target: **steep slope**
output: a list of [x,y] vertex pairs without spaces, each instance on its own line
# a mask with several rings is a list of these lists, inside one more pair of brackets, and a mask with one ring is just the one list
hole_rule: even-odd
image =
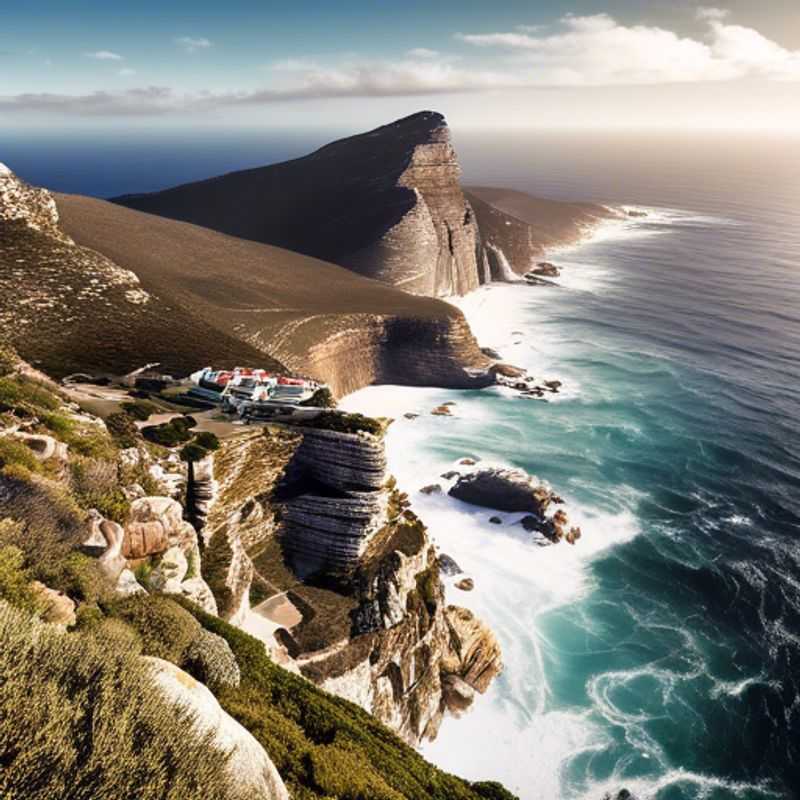
[[111,203],[30,188],[7,170],[0,178],[0,322],[22,355],[56,376],[79,370],[125,371],[149,361],[160,361],[167,371],[184,374],[205,364],[259,363],[276,368],[282,366],[327,381],[338,395],[375,382],[471,387],[492,382],[484,369],[488,362],[480,352],[461,313],[444,302],[412,296],[331,265],[286,250],[230,237],[199,227],[136,212]]
[[509,280],[530,270],[537,260],[546,257],[548,249],[577,242],[599,223],[614,216],[614,212],[598,204],[566,202],[537,198],[522,192],[503,188],[481,187],[465,187],[465,195],[474,211],[481,235],[482,251],[488,263],[492,280]]
[[[199,318],[190,308],[146,291],[136,275],[95,250],[79,246],[63,231],[54,199],[48,191],[29,187],[6,168],[0,169],[0,331],[15,345],[22,356],[54,376],[82,370],[125,372],[147,361],[161,361],[167,370],[188,370],[200,360],[228,362],[261,360],[280,366],[258,349]],[[199,343],[207,355],[199,352]]]
[[137,212],[107,202],[74,196],[56,195],[65,230],[79,242],[95,248],[137,274],[148,291],[168,297],[220,330],[226,331],[264,352],[269,352],[295,370],[328,381],[338,395],[376,382],[463,387],[486,385],[492,380],[482,371],[488,361],[481,354],[462,314],[446,302],[411,295],[356,275],[346,269],[279,248],[230,237],[199,227]]
[[256,169],[245,170],[151,194],[122,196],[115,201],[133,208],[197,224],[243,238],[268,243],[332,262],[414,293],[431,296],[462,295],[482,283],[478,255],[479,236],[473,213],[458,184],[460,170],[443,116],[426,110],[364,134],[337,141],[303,158]]

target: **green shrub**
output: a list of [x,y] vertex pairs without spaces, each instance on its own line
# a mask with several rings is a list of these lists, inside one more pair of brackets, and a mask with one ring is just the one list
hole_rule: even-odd
[[334,408],[338,405],[330,389],[326,387],[322,387],[314,392],[310,398],[301,402],[300,405],[303,406],[319,408]]
[[97,560],[77,551],[70,551],[61,560],[45,564],[37,561],[33,562],[36,577],[51,588],[63,592],[75,601],[93,604],[106,599],[112,594],[113,588],[99,566]]
[[12,545],[0,546],[0,597],[12,605],[31,613],[35,613],[38,609],[36,596],[31,587],[31,579],[29,571],[25,566],[25,556],[22,550]]
[[61,405],[61,401],[57,395],[43,383],[24,376],[7,376],[0,378],[0,402],[8,406],[25,410],[32,412],[45,410],[50,411],[56,411]]
[[200,629],[198,635],[193,639],[184,655],[182,666],[199,680],[207,685],[215,691],[230,686],[240,686],[240,669],[230,646],[224,638],[204,629]]
[[12,347],[4,343],[0,343],[0,377],[5,377],[10,374],[16,369],[18,361],[16,354]]
[[218,618],[206,613],[185,598],[179,600],[205,627],[228,641],[241,670],[241,685],[218,691],[218,698],[223,707],[251,732],[269,753],[293,797],[308,800],[352,797],[367,800],[375,798],[406,798],[410,800],[516,800],[512,794],[500,792],[496,784],[470,784],[435,767],[364,710],[347,701],[322,691],[307,680],[283,670],[270,660],[261,642]]
[[194,442],[206,450],[211,451],[217,451],[220,447],[220,443],[218,437],[212,432],[205,431],[198,433],[195,437]]
[[168,423],[153,426],[149,426],[142,428],[141,433],[143,437],[152,443],[167,447],[175,447],[189,441],[192,437],[189,431],[191,426],[187,420],[194,424],[193,418],[179,417]]
[[139,432],[130,416],[122,412],[118,412],[109,416],[105,421],[107,429],[120,448],[125,449],[137,446]]
[[125,402],[120,405],[123,411],[134,420],[145,421],[152,415],[158,412],[158,407],[153,403],[147,400],[137,400],[134,402]]
[[32,450],[22,441],[13,439],[7,436],[0,436],[0,467],[13,466],[19,466],[31,473],[39,473],[43,470],[41,464],[37,459]]
[[188,463],[192,463],[204,459],[208,454],[208,450],[207,450],[195,441],[193,441],[185,445],[180,452],[180,459]]
[[81,633],[61,633],[29,619],[6,604],[0,605],[0,796],[16,800],[77,800],[83,798],[135,798],[139,800],[178,800],[201,797],[205,800],[238,800],[227,773],[228,755],[212,745],[213,732],[198,734],[190,714],[165,699],[154,684],[148,664],[110,635],[98,636]]
[[96,508],[104,517],[122,524],[127,520],[130,509],[130,502],[119,485],[117,466],[115,462],[79,457],[70,466],[72,491],[79,506],[84,509]]
[[55,436],[63,441],[72,436],[76,427],[74,421],[63,414],[52,412],[40,416],[41,421]]
[[364,432],[378,436],[383,434],[383,426],[378,420],[356,413],[347,413],[332,411],[325,411],[315,418],[295,422],[303,427],[328,430],[343,433],[355,433]]
[[161,658],[180,666],[184,663],[189,647],[200,632],[200,626],[193,616],[178,604],[166,596],[150,595],[136,595],[125,599],[112,602],[106,606],[109,615],[126,623],[138,633],[143,654]]

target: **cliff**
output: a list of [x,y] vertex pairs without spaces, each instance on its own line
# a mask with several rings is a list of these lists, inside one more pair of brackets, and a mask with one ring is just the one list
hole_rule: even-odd
[[203,533],[209,550],[226,553],[223,579],[208,577],[223,616],[265,640],[277,661],[298,671],[326,689],[361,706],[412,743],[435,736],[445,711],[459,712],[502,668],[499,648],[491,632],[464,610],[446,606],[435,554],[423,524],[407,508],[407,502],[387,474],[381,433],[357,419],[347,420],[351,430],[302,427],[245,433],[228,440],[212,458],[218,489]]
[[413,293],[430,296],[463,295],[483,282],[478,259],[479,235],[473,212],[459,185],[460,169],[445,120],[440,114],[426,110],[368,132],[332,143],[303,158],[256,169],[241,171],[147,195],[131,195],[115,198],[115,202],[143,211],[193,223],[239,237],[278,246],[326,260]]
[[471,186],[465,188],[465,195],[474,212],[481,235],[481,257],[486,265],[493,281],[511,281],[529,271],[554,248],[577,243],[591,232],[602,221],[616,216],[615,212],[599,204],[560,201],[538,198],[523,192],[502,188]]
[[10,267],[0,273],[0,324],[24,356],[58,377],[77,371],[124,373],[147,362],[159,361],[165,371],[183,375],[205,364],[253,363],[312,376],[329,383],[336,394],[342,394],[375,382],[465,387],[486,385],[492,381],[485,371],[487,363],[460,312],[444,302],[414,296],[360,277],[345,269],[281,249],[225,236],[202,228],[135,212],[107,202],[34,190],[6,171],[0,178],[0,261]]
[[[514,800],[498,783],[470,783],[438,770],[363,709],[278,666],[263,645],[271,637],[262,625],[255,639],[217,616],[247,624],[251,610],[273,600],[259,571],[285,569],[277,559],[250,560],[254,548],[280,543],[282,510],[292,499],[277,492],[303,441],[303,430],[242,431],[212,456],[187,471],[175,451],[151,445],[136,434],[132,416],[124,426],[117,411],[104,421],[73,405],[52,382],[0,346],[0,684],[0,757],[4,792],[34,800],[52,797],[133,797],[143,800],[201,796],[210,800],[354,797],[473,800]],[[362,623],[371,633],[351,636],[352,622],[344,608],[359,605],[360,592],[345,596],[298,581],[296,592],[315,604],[317,620],[304,607],[300,643],[324,635],[344,652],[363,653],[363,642],[383,647],[381,658],[394,686],[400,686],[392,664],[406,656],[395,647],[416,647],[413,631],[390,640],[397,619],[370,615]],[[408,689],[370,707],[410,739]],[[379,451],[372,447],[361,471],[355,458],[338,477],[344,487],[354,478],[375,484],[381,472]],[[158,479],[166,473],[183,473],[193,505],[185,509]],[[475,658],[459,646],[442,668],[476,677]],[[412,553],[399,583],[420,582],[419,569],[430,557]],[[432,692],[418,698],[433,711],[439,698]],[[285,665],[296,672],[300,667],[287,654]],[[438,675],[439,661],[432,662],[430,676]],[[182,496],[180,480],[170,492]]]

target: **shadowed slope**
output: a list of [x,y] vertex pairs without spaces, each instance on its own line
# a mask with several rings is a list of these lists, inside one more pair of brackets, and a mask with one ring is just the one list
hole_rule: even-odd
[[[227,236],[204,228],[127,209],[108,202],[77,196],[55,195],[63,228],[79,244],[95,249],[138,276],[144,289],[197,317],[224,335],[236,337],[255,349],[272,354],[293,369],[329,381],[338,394],[375,382],[395,382],[428,385],[473,386],[488,382],[486,376],[472,377],[463,367],[482,367],[486,364],[459,310],[441,301],[413,296],[354,274],[342,268],[283,249]],[[196,342],[196,367],[206,363],[203,340]]]
[[187,221],[245,239],[268,243],[330,261],[415,293],[436,296],[466,293],[480,284],[477,256],[478,236],[475,221],[458,183],[460,171],[443,116],[433,112],[421,112],[372,131],[332,143],[305,157],[269,166],[237,172],[151,194],[120,196],[114,202],[162,216]]

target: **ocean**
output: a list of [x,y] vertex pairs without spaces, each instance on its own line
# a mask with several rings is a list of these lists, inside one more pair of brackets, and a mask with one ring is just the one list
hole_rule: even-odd
[[[493,284],[460,301],[480,341],[539,377],[563,380],[563,391],[549,402],[525,400],[501,388],[467,392],[375,386],[344,399],[347,407],[396,417],[388,437],[390,465],[442,551],[451,555],[476,582],[473,593],[447,586],[448,601],[472,607],[496,632],[504,652],[505,672],[461,719],[446,718],[438,739],[422,749],[437,764],[472,779],[500,779],[525,800],[601,800],[604,793],[626,787],[642,800],[800,797],[800,168],[800,139],[765,136],[554,133],[455,135],[466,183],[512,187],[555,199],[587,200],[645,208],[649,217],[603,228],[592,241],[551,255],[564,271],[559,288]],[[331,138],[327,132],[300,134],[209,136],[188,142],[179,136],[80,139],[0,136],[0,159],[25,178],[57,189],[103,196],[161,188],[172,183],[301,154]],[[464,456],[521,467],[551,483],[584,533],[576,546],[537,547],[509,513],[500,526],[487,522],[493,512],[417,492]],[[453,401],[453,418],[430,416],[431,408]]]
[[[505,672],[462,719],[446,719],[438,739],[423,750],[437,764],[473,779],[496,778],[527,800],[595,800],[624,787],[643,799],[800,797],[800,147],[785,141],[637,138],[542,137],[492,147],[489,140],[461,148],[468,178],[477,183],[512,186],[539,195],[633,205],[648,211],[644,219],[604,227],[592,241],[551,255],[564,275],[558,288],[492,285],[460,301],[480,341],[538,377],[563,380],[562,393],[550,402],[530,401],[504,389],[462,392],[386,387],[369,388],[344,400],[348,408],[395,416],[389,437],[390,464],[437,543],[476,581],[471,594],[448,587],[447,600],[473,609],[496,631],[504,651]],[[419,491],[466,456],[522,468],[551,483],[584,533],[577,545],[538,547],[517,523],[521,515],[502,514],[504,525],[489,524],[490,511]],[[431,408],[453,401],[453,418],[431,417]]]

